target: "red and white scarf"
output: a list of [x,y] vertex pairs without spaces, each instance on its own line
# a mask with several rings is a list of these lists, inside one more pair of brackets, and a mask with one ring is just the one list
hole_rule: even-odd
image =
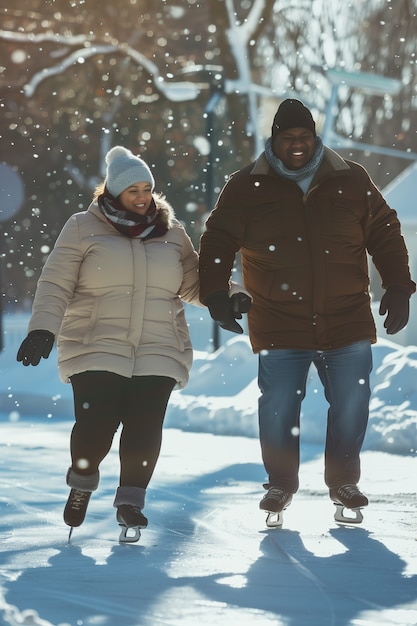
[[146,214],[142,215],[127,210],[105,188],[103,193],[97,199],[98,205],[101,211],[111,225],[117,230],[128,237],[145,239],[152,238],[164,235],[168,229],[167,225],[161,220],[160,212],[153,198]]

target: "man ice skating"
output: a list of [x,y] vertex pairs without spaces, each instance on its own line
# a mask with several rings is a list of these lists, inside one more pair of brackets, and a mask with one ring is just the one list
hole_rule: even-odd
[[[386,315],[384,326],[388,335],[396,334],[408,323],[409,299],[416,287],[410,276],[407,251],[396,212],[389,207],[363,167],[342,157],[324,145],[317,134],[312,113],[298,99],[287,99],[278,107],[264,152],[252,163],[232,175],[224,187],[208,220],[200,244],[200,299],[209,309],[212,317],[225,328],[236,331],[234,315],[227,294],[236,253],[240,251],[244,284],[254,300],[247,316],[252,350],[259,355],[259,433],[263,461],[268,477],[260,508],[276,516],[270,524],[281,525],[283,512],[298,489],[300,412],[310,365],[316,366],[329,405],[325,453],[325,478],[330,497],[337,507],[336,519],[343,522],[362,521],[360,509],[369,503],[358,487],[360,476],[360,453],[368,422],[372,361],[371,344],[376,342],[376,331],[370,305],[367,252],[379,271],[385,291],[380,304],[379,314]],[[343,508],[354,510],[357,515],[353,518],[344,516]]]

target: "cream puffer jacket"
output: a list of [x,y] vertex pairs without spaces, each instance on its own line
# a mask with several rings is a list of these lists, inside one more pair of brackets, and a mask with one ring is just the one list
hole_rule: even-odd
[[29,330],[43,329],[51,331],[57,338],[59,373],[62,381],[67,383],[73,374],[89,370],[107,370],[127,377],[146,375],[168,376],[176,380],[179,388],[186,386],[192,362],[192,349],[182,301],[201,306],[199,298],[198,256],[188,235],[165,200],[154,197],[168,230],[164,236],[143,240],[124,236],[108,223],[95,202],[90,205],[87,211],[74,214],[64,226],[44,267],[37,286]]

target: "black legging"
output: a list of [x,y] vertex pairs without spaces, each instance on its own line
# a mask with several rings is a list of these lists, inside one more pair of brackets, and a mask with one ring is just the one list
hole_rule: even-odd
[[103,371],[87,371],[70,377],[74,395],[75,422],[71,435],[71,447],[72,469],[79,474],[88,475],[96,472],[101,462],[108,453],[119,424],[123,424],[119,446],[120,468],[120,485],[146,488],[150,480],[160,453],[162,437],[162,428],[168,401],[176,381],[168,377],[156,376],[146,376],[127,378],[114,373]]

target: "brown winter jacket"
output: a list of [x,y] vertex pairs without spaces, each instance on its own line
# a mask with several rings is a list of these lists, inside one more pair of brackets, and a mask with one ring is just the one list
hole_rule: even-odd
[[296,183],[277,174],[271,169],[263,153],[255,162],[232,175],[220,194],[218,201],[208,220],[200,244],[200,298],[203,303],[212,292],[227,290],[236,252],[240,250],[244,285],[253,297],[253,304],[248,315],[249,334],[254,352],[272,348],[328,349],[341,347],[360,340],[376,341],[376,331],[370,305],[367,250],[379,272],[385,289],[393,285],[402,285],[412,294],[416,286],[410,277],[407,252],[396,213],[389,207],[363,167],[356,163],[345,160],[327,147],[323,161],[305,196]]

